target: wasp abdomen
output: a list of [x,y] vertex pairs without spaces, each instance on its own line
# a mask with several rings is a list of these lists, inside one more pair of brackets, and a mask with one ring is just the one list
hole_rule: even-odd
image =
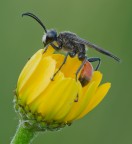
[[93,72],[93,68],[90,62],[88,61],[87,60],[83,67],[80,74],[79,79],[80,82],[83,87],[87,85],[90,80],[91,80]]

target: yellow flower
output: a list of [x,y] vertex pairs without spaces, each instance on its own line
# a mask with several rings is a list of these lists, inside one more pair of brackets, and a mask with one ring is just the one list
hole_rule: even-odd
[[[18,80],[16,91],[16,110],[20,113],[22,121],[31,126],[33,122],[33,124],[36,129],[41,130],[47,129],[52,130],[60,128],[70,124],[75,120],[82,118],[84,116],[99,104],[107,93],[110,87],[111,83],[106,83],[99,86],[102,79],[102,75],[99,71],[95,71],[90,82],[84,87],[82,87],[80,82],[75,80],[75,73],[81,64],[81,60],[80,62],[77,57],[73,58],[68,57],[68,59],[66,63],[63,67],[54,78],[54,81],[51,81],[52,76],[57,70],[61,64],[65,56],[61,54],[54,54],[54,49],[50,46],[46,52],[42,49],[36,52],[27,63],[21,73]],[[76,103],[75,101],[78,96],[78,100]]]

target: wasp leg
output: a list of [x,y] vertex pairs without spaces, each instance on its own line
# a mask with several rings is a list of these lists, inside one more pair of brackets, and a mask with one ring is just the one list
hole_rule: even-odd
[[43,54],[47,51],[48,47],[48,45],[47,45],[44,50],[43,53]]
[[97,57],[92,57],[94,58],[88,58],[86,59],[90,62],[94,62],[98,61],[98,63],[95,69],[95,71],[97,71],[101,63],[101,59]]
[[86,55],[85,58],[82,63],[78,69],[75,74],[76,76],[76,82],[77,80],[78,74],[84,65],[87,60],[87,59]]
[[86,58],[84,57],[86,57],[84,52],[79,52],[78,55],[78,59],[82,61]]
[[78,93],[75,100],[74,98],[74,102],[78,102],[79,97]]
[[52,43],[49,44],[56,50],[61,50],[62,48],[62,46],[61,45],[57,46]]
[[48,44],[44,50],[43,54],[44,53],[47,51],[47,50],[50,44],[55,50],[59,50],[62,49],[62,46],[56,46],[52,43],[51,43],[49,44]]
[[[68,52],[65,57],[62,64],[61,65],[57,71],[56,71],[51,79],[52,81],[56,75],[61,69],[66,62],[68,57],[68,55],[73,58],[76,54],[76,51],[72,51],[74,52]],[[55,47],[56,47],[56,46],[55,45]],[[59,49],[60,49],[60,48],[59,47]]]
[[56,75],[61,69],[66,62],[66,61],[68,57],[69,53],[68,52],[65,56],[65,57],[62,64],[61,65],[57,71],[56,71],[51,79],[53,82],[55,75],[56,77]]

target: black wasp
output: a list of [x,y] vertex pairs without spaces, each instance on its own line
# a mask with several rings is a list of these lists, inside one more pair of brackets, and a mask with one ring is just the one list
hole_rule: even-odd
[[[54,49],[58,51],[58,50],[62,50],[62,49],[67,52],[63,62],[62,63],[62,64],[56,73],[53,75],[52,80],[58,72],[66,62],[68,56],[72,57],[76,57],[74,56],[78,55],[78,59],[82,61],[82,63],[80,67],[78,69],[76,73],[76,79],[79,72],[86,62],[86,61],[93,62],[98,61],[98,63],[95,69],[96,70],[98,69],[101,61],[101,59],[97,57],[94,57],[88,58],[86,54],[86,47],[89,47],[94,49],[101,53],[102,53],[114,59],[119,62],[120,60],[120,59],[111,53],[103,49],[96,45],[81,38],[75,34],[70,32],[62,32],[57,35],[57,34],[56,30],[52,29],[51,30],[47,30],[43,23],[42,23],[38,17],[31,13],[23,13],[22,16],[29,16],[36,20],[43,28],[45,32],[45,33],[42,38],[42,41],[45,47],[46,47],[45,50],[46,51],[48,47],[48,45],[51,45]],[[57,44],[57,46],[55,45],[54,44],[55,41]]]

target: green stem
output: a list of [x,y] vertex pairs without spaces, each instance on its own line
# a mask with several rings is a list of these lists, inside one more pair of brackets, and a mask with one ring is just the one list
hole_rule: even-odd
[[11,142],[11,144],[30,144],[33,139],[36,135],[36,132],[31,129],[25,128],[20,124],[19,125],[19,126],[14,137],[13,138]]

